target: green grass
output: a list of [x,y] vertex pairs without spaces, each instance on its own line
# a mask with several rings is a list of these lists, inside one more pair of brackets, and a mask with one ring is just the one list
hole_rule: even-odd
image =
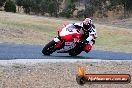
[[99,27],[98,32],[98,37],[96,41],[97,41],[95,47],[95,49],[106,50],[116,51],[125,52],[132,52],[132,45],[131,47],[132,43],[132,37],[131,39],[132,35],[132,30],[123,28],[113,27],[108,27],[104,29],[102,28],[105,26],[101,26],[97,25],[99,26],[98,29]]
[[[0,30],[1,33],[0,38],[0,42],[11,42],[22,43],[39,44],[45,44],[52,40],[57,34],[57,28],[62,25],[60,24],[67,23],[71,23],[75,22],[75,20],[61,19],[60,18],[40,17],[27,15],[17,14],[10,13],[0,12]],[[94,25],[96,25],[98,37],[95,44],[94,49],[105,50],[115,51],[126,52],[132,52],[132,30],[124,28],[114,27],[95,23],[97,24]],[[1,29],[5,29],[4,33]]]

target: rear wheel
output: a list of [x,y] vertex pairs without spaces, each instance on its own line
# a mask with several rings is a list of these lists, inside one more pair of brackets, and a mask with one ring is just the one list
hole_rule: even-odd
[[76,56],[80,54],[82,52],[83,46],[78,44],[77,46],[76,44],[76,47],[69,51],[69,55],[72,56]]
[[50,42],[46,45],[45,46],[42,51],[43,54],[45,55],[49,55],[53,53],[55,51],[54,46],[56,43],[53,39],[51,42]]
[[78,51],[74,49],[70,51],[69,54],[71,56],[75,56],[79,55],[82,51],[78,50]]

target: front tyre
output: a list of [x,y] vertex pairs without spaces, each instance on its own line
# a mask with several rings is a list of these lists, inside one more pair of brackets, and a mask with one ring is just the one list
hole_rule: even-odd
[[45,55],[49,55],[53,53],[55,51],[54,46],[56,43],[53,39],[52,41],[45,45],[45,46],[42,51],[43,54]]

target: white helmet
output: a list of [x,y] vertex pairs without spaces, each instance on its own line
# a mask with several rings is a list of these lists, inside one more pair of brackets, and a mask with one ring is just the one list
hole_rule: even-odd
[[88,31],[92,26],[92,20],[90,18],[86,18],[83,22],[83,27],[85,31]]

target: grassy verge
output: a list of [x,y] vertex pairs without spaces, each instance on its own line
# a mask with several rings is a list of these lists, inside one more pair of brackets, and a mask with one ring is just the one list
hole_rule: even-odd
[[132,37],[131,39],[132,35],[132,30],[124,28],[121,28],[109,26],[101,25],[97,25],[98,31],[98,36],[97,41],[95,47],[95,49],[112,50],[111,51],[129,52],[132,52],[132,45],[131,47],[132,43]]
[[[71,20],[55,18],[52,18],[32,16],[19,14],[14,14],[10,13],[0,12],[0,42],[11,42],[22,43],[39,44],[44,44],[48,42],[53,39],[56,35],[57,34],[56,31],[59,26],[64,23],[69,23],[74,22],[76,21]],[[105,50],[115,51],[126,52],[132,52],[132,30],[126,29],[128,28],[123,28],[108,26],[104,24],[98,25],[100,24],[95,24],[97,29],[98,36],[97,41],[95,45],[94,49]]]

